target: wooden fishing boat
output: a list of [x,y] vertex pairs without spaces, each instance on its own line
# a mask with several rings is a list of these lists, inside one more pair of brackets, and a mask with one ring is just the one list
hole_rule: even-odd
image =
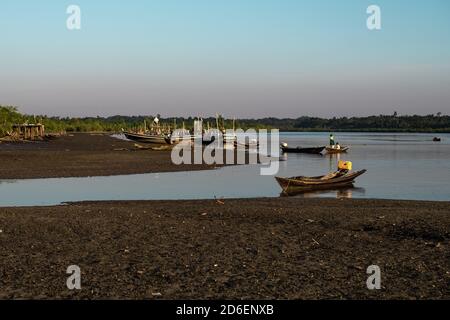
[[302,192],[317,190],[333,189],[337,188],[353,186],[355,179],[360,176],[366,172],[366,170],[363,170],[355,172],[351,172],[344,170],[333,172],[323,176],[309,177],[300,176],[298,177],[286,178],[276,177],[276,179],[283,191],[283,193],[294,193]]
[[213,129],[209,128],[203,133],[202,137],[202,141],[203,145],[208,145],[213,143],[215,141],[220,139],[218,138],[222,138],[222,133],[217,129]]
[[434,137],[433,140],[435,142],[441,142],[441,138],[437,137]]
[[125,137],[130,140],[143,143],[158,144],[173,144],[169,135],[148,134],[143,134],[127,132],[124,132]]
[[189,141],[193,139],[194,137],[190,134],[189,130],[182,128],[184,129],[176,129],[167,137],[170,137],[170,144],[177,144],[183,141]]
[[303,148],[299,147],[293,148],[282,145],[281,146],[281,150],[285,153],[297,153],[316,154],[321,154],[324,149],[326,148],[325,146],[321,147],[313,147]]
[[349,149],[349,147],[347,146],[343,147],[342,147],[339,149],[330,147],[326,147],[326,149],[327,153],[332,154],[342,153],[346,153]]

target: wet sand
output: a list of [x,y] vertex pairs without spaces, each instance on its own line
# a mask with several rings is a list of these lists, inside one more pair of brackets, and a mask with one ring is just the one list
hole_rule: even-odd
[[64,136],[49,141],[17,143],[0,143],[0,163],[5,164],[0,167],[0,179],[22,179],[72,177],[103,176],[160,172],[169,172],[193,170],[211,169],[215,167],[210,165],[176,165],[172,163],[170,151],[138,150],[134,147],[134,142],[116,139],[107,134],[76,133],[72,135]]
[[[450,203],[404,201],[277,198],[269,199],[225,200],[223,204],[213,201],[165,201],[76,203],[65,206],[25,208],[0,208],[0,298],[7,299],[29,298],[36,299],[60,298],[91,299],[109,298],[136,299],[376,299],[450,299]],[[76,264],[82,269],[82,290],[74,292],[65,287],[67,266]],[[374,264],[380,266],[382,274],[382,290],[371,291],[366,288],[367,267]]]

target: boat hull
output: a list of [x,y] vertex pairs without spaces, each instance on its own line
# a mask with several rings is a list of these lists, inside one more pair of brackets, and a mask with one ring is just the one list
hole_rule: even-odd
[[286,178],[276,177],[276,179],[283,191],[283,193],[297,193],[303,191],[323,190],[330,189],[340,188],[353,186],[356,178],[360,176],[366,172],[366,170],[362,170],[357,172],[344,174],[344,175],[337,176],[329,179],[325,179],[324,176],[320,177],[300,177]]
[[349,147],[344,147],[340,149],[333,148],[329,147],[326,147],[326,149],[327,153],[331,154],[346,153],[349,149]]
[[283,189],[281,194],[286,195],[293,195],[298,194],[315,191],[332,190],[340,189],[345,188],[349,188],[354,187],[354,181],[350,182],[340,183],[327,185],[313,186],[304,186],[300,187],[292,186],[286,189]]
[[301,148],[299,147],[295,148],[281,147],[282,151],[285,153],[296,153],[315,154],[321,154],[322,152],[326,147],[319,147],[305,148]]
[[124,134],[127,139],[134,141],[143,143],[156,144],[171,144],[170,137],[157,135],[150,135],[140,134],[125,132]]

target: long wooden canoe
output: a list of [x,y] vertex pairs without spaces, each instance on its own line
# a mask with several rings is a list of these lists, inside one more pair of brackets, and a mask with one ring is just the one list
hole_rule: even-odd
[[299,147],[293,148],[282,146],[281,145],[281,150],[285,153],[298,153],[315,154],[319,154],[326,148],[325,146],[321,147],[315,147],[303,148]]
[[277,181],[281,187],[284,193],[304,191],[318,190],[331,189],[349,186],[353,185],[355,179],[365,173],[368,170],[363,170],[355,172],[349,173],[350,172],[339,171],[328,174],[324,176],[310,177],[299,176],[299,177],[286,178],[276,177]]

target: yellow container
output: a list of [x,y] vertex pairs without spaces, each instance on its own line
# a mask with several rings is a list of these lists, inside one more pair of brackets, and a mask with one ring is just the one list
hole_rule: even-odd
[[338,169],[341,170],[352,170],[352,162],[348,161],[342,161],[342,160],[338,162]]

